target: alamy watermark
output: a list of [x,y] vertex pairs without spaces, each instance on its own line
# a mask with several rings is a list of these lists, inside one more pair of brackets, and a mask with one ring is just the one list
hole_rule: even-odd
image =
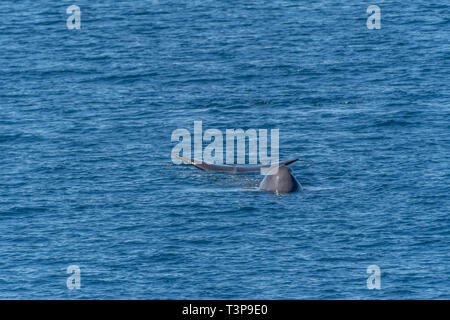
[[66,13],[71,15],[67,18],[66,25],[69,30],[74,29],[81,29],[81,10],[79,6],[75,5],[71,5],[66,9]]
[[[71,5],[66,9],[66,13],[70,15],[67,19],[66,25],[69,30],[76,29],[81,29],[81,10],[79,6],[75,5]],[[371,30],[376,29],[381,29],[381,10],[379,6],[375,5],[370,5],[366,11],[370,15],[367,19],[366,24],[367,28]],[[204,1],[196,1],[194,0],[188,3],[195,6],[199,4],[204,4]],[[161,1],[157,0],[152,0],[152,5],[159,5]]]
[[381,270],[379,266],[375,265],[371,265],[367,268],[366,272],[370,275],[367,280],[367,288],[370,290],[376,289],[379,290],[381,289]]
[[368,18],[366,22],[367,28],[371,30],[374,29],[381,29],[381,10],[379,6],[375,5],[372,5],[367,8],[367,14],[371,14]]
[[[182,156],[192,159],[196,162],[220,165],[224,164],[224,154],[225,156],[225,164],[229,165],[240,164],[264,165],[265,166],[279,163],[279,129],[270,129],[270,157],[268,154],[268,129],[248,129],[244,131],[243,129],[225,129],[225,136],[222,131],[218,129],[208,129],[203,133],[202,121],[194,121],[194,133],[192,139],[191,132],[187,129],[177,129],[172,132],[171,141],[179,143],[172,150],[171,160],[175,164],[180,164],[184,161],[176,156]],[[268,174],[269,170],[262,168],[261,174]],[[248,163],[246,160],[247,140],[248,142]],[[203,149],[204,142],[210,143]],[[193,156],[192,153],[192,141],[193,139]],[[225,149],[224,146],[224,135],[225,137]],[[235,150],[236,152],[236,162],[235,159]]]
[[77,265],[71,265],[67,267],[67,274],[71,275],[67,278],[66,283],[67,288],[71,290],[76,289],[80,289],[81,287],[81,270],[79,266]]

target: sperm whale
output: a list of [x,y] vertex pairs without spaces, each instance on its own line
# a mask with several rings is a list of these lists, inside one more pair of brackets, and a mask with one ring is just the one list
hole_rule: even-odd
[[213,171],[234,173],[257,172],[262,170],[260,169],[267,169],[268,173],[259,185],[259,189],[261,190],[278,193],[287,193],[301,191],[302,187],[293,175],[291,169],[287,165],[291,164],[298,160],[297,158],[280,162],[276,164],[255,166],[235,165],[220,165],[210,164],[190,159],[186,157],[175,154],[176,157],[184,161],[185,163],[190,164],[204,171]]

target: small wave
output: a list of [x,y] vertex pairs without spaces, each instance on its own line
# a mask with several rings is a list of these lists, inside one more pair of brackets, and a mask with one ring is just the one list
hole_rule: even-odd
[[389,119],[390,120],[379,121],[374,124],[373,127],[400,127],[414,125],[415,123],[408,121],[403,120]]
[[332,190],[337,188],[335,187],[314,187],[308,186],[306,189],[304,185],[303,186],[304,190],[315,191]]

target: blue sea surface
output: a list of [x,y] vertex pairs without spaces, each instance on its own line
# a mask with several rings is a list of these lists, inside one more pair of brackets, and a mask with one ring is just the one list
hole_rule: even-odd
[[[446,1],[357,1],[239,0],[31,1],[1,0],[0,5],[0,299],[450,299],[450,3]],[[203,129],[280,129],[280,159],[301,158],[291,167],[305,191],[281,195],[256,190],[262,177],[254,174],[236,175],[201,171],[189,165],[173,165],[171,133],[181,127],[193,132],[194,121],[203,121]],[[75,3],[81,8],[81,30],[68,30],[66,8]],[[81,289],[69,290],[66,285],[68,265],[81,267]],[[381,29],[368,30],[366,23],[370,4],[381,7]],[[366,283],[370,264],[381,268],[381,289],[369,290]]]

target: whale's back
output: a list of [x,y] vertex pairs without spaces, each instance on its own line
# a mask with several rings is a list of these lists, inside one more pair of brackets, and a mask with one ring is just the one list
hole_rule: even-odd
[[[291,173],[291,169],[285,166],[280,166],[280,167],[273,169],[263,180],[260,185],[260,189],[263,190],[278,193],[286,193],[300,191],[302,190],[302,186],[300,184]],[[274,171],[274,170],[278,169],[278,172]]]

